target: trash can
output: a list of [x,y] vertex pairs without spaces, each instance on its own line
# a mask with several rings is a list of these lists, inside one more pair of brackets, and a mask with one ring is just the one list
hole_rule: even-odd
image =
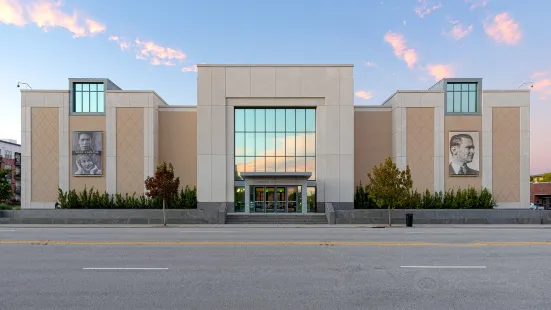
[[413,221],[413,214],[409,213],[407,214],[406,215],[406,226],[408,227],[412,227]]

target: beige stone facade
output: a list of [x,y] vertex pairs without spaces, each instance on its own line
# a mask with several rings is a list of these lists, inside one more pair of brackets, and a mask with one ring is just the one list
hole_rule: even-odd
[[[22,124],[22,164],[27,167],[22,174],[22,209],[54,208],[58,190],[93,188],[111,193],[143,195],[145,178],[153,174],[156,166],[164,161],[173,163],[182,186],[197,186],[198,201],[202,208],[213,208],[222,203],[230,203],[229,212],[254,212],[259,187],[289,190],[299,189],[297,203],[314,200],[313,206],[284,209],[290,212],[322,212],[324,203],[330,202],[338,209],[353,209],[355,185],[368,183],[367,173],[390,156],[400,168],[410,167],[415,188],[419,191],[443,191],[471,186],[491,189],[500,208],[529,208],[529,126],[530,92],[525,90],[484,90],[480,79],[444,79],[428,90],[398,91],[379,106],[354,106],[354,78],[352,65],[198,65],[197,106],[170,106],[154,91],[124,91],[107,79],[69,79],[69,90],[21,90]],[[450,139],[455,134],[469,134],[474,145],[471,175],[456,175],[452,171],[458,155],[451,156]],[[256,114],[254,131],[248,131],[248,121],[235,118]],[[255,145],[256,153],[240,150],[240,143]],[[277,122],[285,118],[287,127],[279,131]],[[286,148],[281,155],[277,146],[282,140]],[[239,133],[239,122],[245,122],[243,135]],[[237,209],[238,201],[243,204],[252,208]],[[458,103],[449,103],[455,98],[464,98]]]

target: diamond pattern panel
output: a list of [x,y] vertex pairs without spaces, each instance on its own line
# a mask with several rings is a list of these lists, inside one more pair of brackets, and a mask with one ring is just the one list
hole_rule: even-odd
[[31,199],[32,202],[53,202],[57,200],[57,193],[59,182],[59,108],[31,108],[31,154],[32,159],[31,182],[32,186]]
[[144,193],[144,108],[117,108],[117,132],[116,136],[117,150],[117,179],[117,192],[123,195],[127,193],[131,195],[135,192],[139,195]]
[[407,158],[407,163],[410,168],[414,187],[420,192],[424,192],[428,188],[431,192],[434,188],[434,108],[407,108],[407,132],[406,136],[407,142],[406,152]]
[[492,160],[493,178],[492,191],[497,202],[516,202],[520,201],[520,138],[520,108],[497,108],[493,107],[493,156]]

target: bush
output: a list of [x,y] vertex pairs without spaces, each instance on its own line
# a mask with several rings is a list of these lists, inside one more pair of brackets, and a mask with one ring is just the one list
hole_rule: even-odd
[[[162,209],[162,200],[158,198],[150,198],[143,195],[138,195],[134,193],[131,195],[127,194],[123,195],[119,193],[111,195],[106,192],[101,193],[91,187],[88,191],[86,187],[82,192],[78,193],[74,190],[65,192],[58,188],[58,196],[59,208],[64,209]],[[197,206],[197,192],[195,187],[186,186],[185,188],[180,190],[179,195],[172,200],[167,201],[166,208],[171,209],[195,209]]]
[[[473,186],[466,189],[450,189],[444,193],[440,192],[431,193],[428,189],[423,193],[420,193],[416,190],[410,193],[404,206],[395,205],[394,208],[419,209],[492,209],[497,205],[489,190],[485,188],[478,192]],[[356,187],[354,206],[355,204],[355,209],[378,209],[377,205],[369,198],[369,187],[361,185]]]
[[12,206],[11,206],[7,204],[2,203],[1,205],[0,203],[0,210],[12,210]]
[[373,200],[369,196],[369,191],[368,186],[363,186],[360,181],[360,183],[356,188],[354,198],[354,208],[357,209],[375,209],[379,208]]

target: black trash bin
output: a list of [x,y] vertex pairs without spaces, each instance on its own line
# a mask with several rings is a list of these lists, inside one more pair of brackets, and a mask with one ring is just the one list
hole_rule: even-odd
[[413,214],[409,213],[407,214],[406,215],[406,226],[408,227],[412,227],[413,221]]

